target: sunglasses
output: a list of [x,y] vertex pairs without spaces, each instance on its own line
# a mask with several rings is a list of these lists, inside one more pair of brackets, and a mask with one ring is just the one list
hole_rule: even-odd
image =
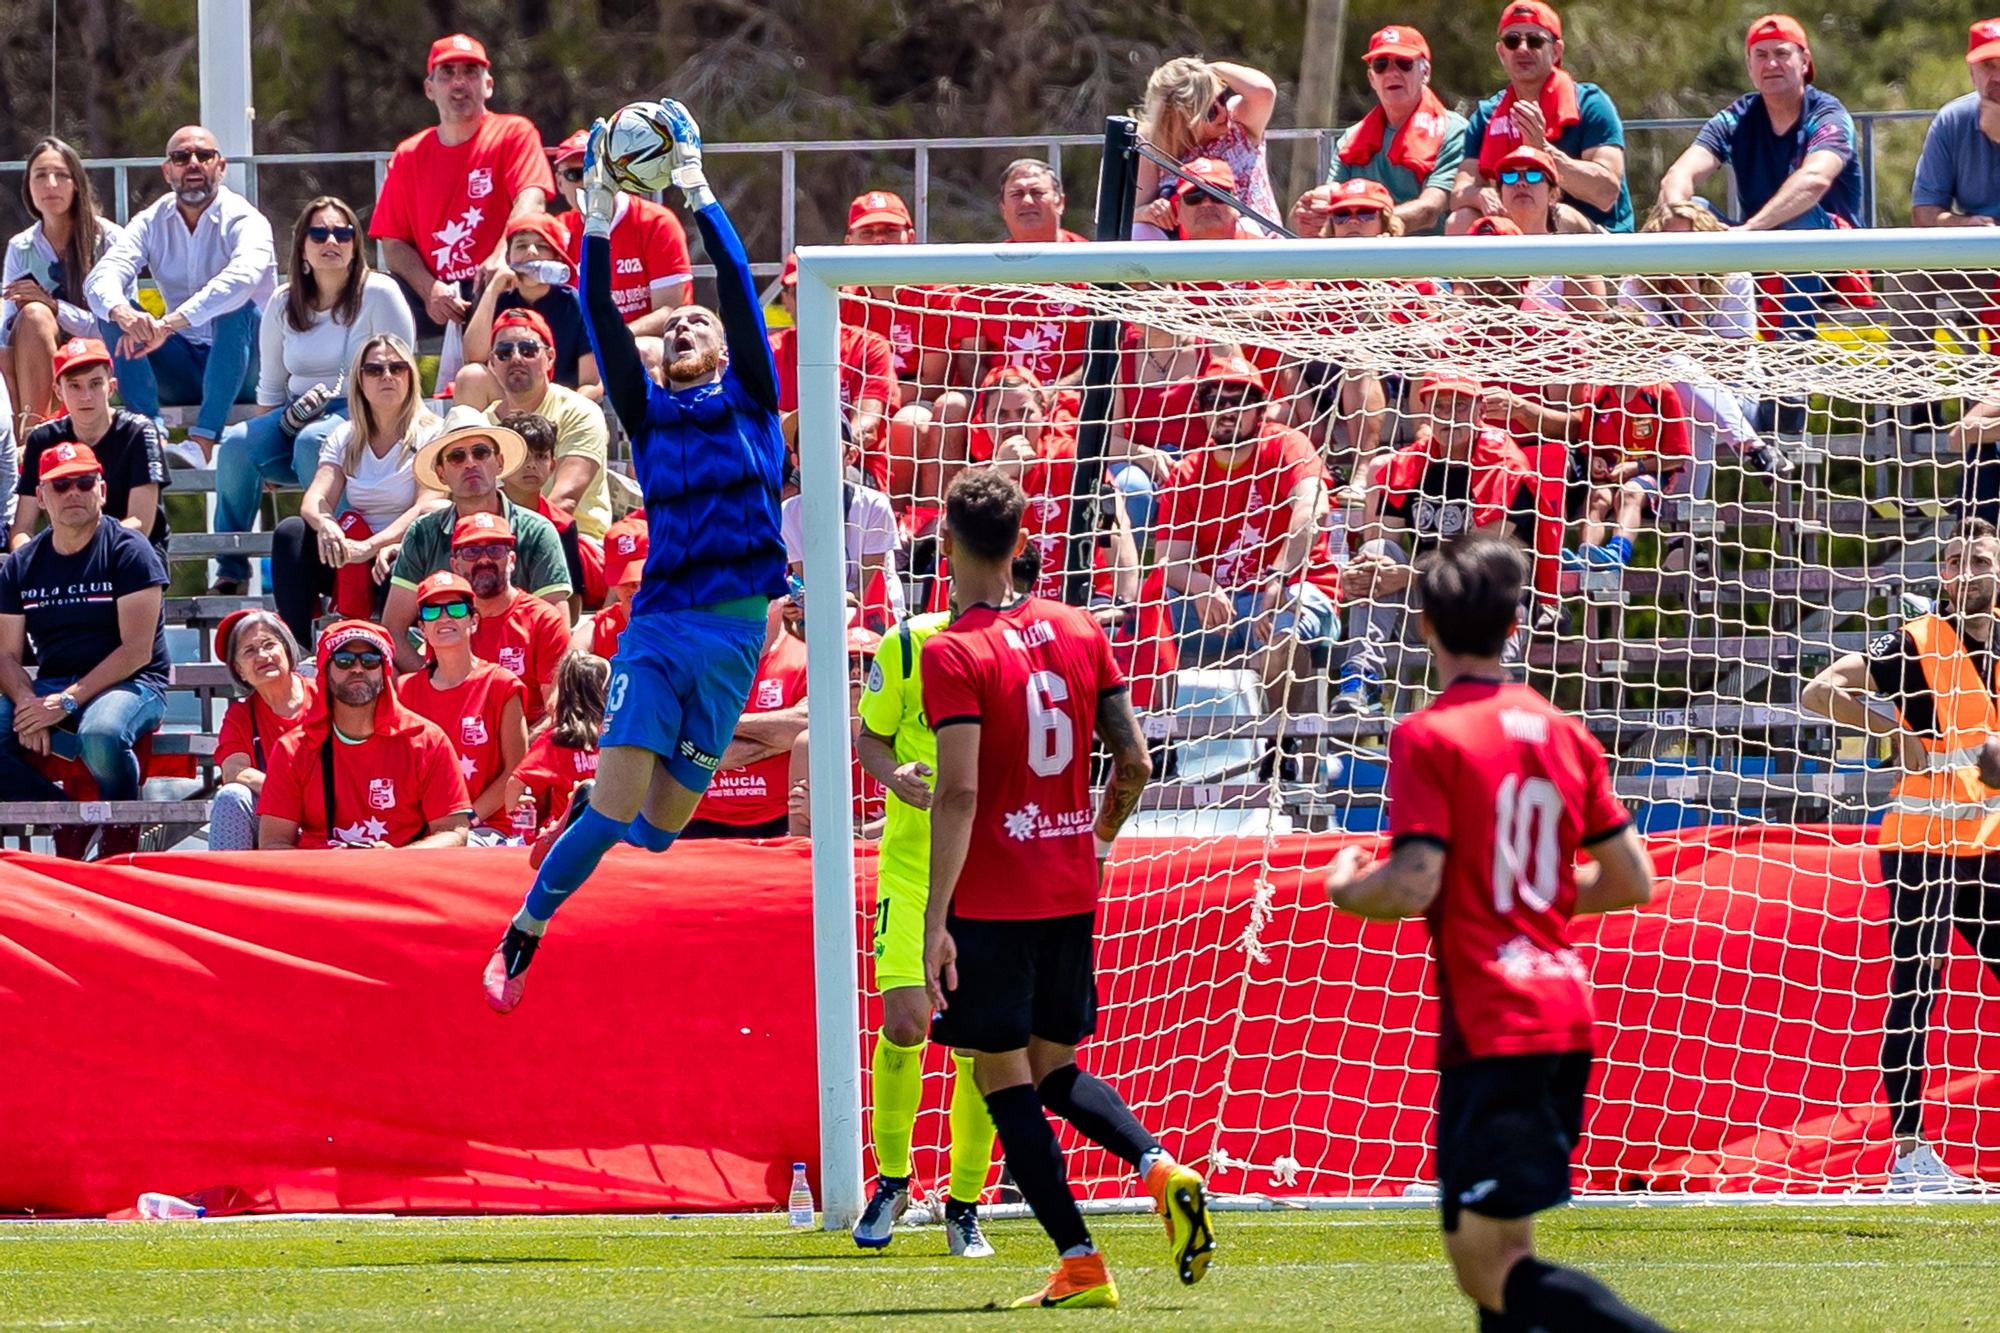
[[436,621],[442,617],[458,620],[466,619],[472,614],[473,608],[471,603],[463,600],[457,600],[446,603],[428,603],[419,608],[420,619],[427,623]]
[[54,494],[60,495],[69,493],[73,490],[82,491],[94,491],[101,480],[101,473],[87,473],[50,480],[46,483]]
[[1402,72],[1411,72],[1415,67],[1416,61],[1409,57],[1393,57],[1384,55],[1369,59],[1368,66],[1376,74],[1384,74],[1392,67]]
[[492,347],[491,355],[494,360],[504,362],[512,360],[517,356],[524,361],[539,358],[544,350],[540,342],[532,340],[521,340],[497,343]]
[[513,553],[514,547],[505,543],[463,544],[452,549],[454,559],[462,558],[470,563],[485,560],[501,561]]
[[370,649],[357,651],[349,650],[338,650],[330,655],[329,661],[334,668],[345,671],[364,670],[373,670],[381,668],[385,661],[384,655],[378,651]]
[[1501,38],[1502,44],[1509,50],[1517,50],[1525,44],[1532,52],[1541,50],[1550,43],[1551,39],[1546,35],[1539,33],[1531,33],[1509,32]]
[[583,181],[585,174],[583,167],[566,167],[558,169],[557,174],[563,181],[574,184],[579,184]]
[[336,241],[344,244],[353,241],[357,229],[348,225],[335,225],[331,226],[314,224],[307,227],[306,236],[315,243],[325,243],[330,240]]
[[1532,185],[1548,183],[1548,174],[1540,169],[1527,169],[1523,170],[1503,170],[1497,175],[1502,185],[1510,186],[1525,183]]
[[364,377],[375,379],[400,378],[407,376],[410,369],[407,363],[401,361],[365,362],[361,368]]
[[1384,214],[1380,208],[1346,208],[1331,210],[1329,214],[1332,221],[1337,224],[1345,223],[1354,224],[1382,221]]
[[1204,114],[1204,118],[1208,123],[1215,124],[1228,117],[1228,102],[1231,95],[1229,91],[1225,89],[1210,105]]
[[454,448],[443,455],[442,461],[449,465],[462,466],[469,461],[483,463],[496,457],[498,452],[493,446],[481,443],[473,445],[468,448]]
[[172,150],[167,155],[167,161],[175,165],[185,166],[192,161],[205,165],[212,163],[221,157],[220,151],[212,148],[198,148]]
[[1196,394],[1196,402],[1205,410],[1211,412],[1239,411],[1252,406],[1256,396],[1248,390],[1227,394],[1219,390]]

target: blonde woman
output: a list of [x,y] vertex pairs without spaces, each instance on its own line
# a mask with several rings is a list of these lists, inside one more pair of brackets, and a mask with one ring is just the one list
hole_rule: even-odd
[[[1755,383],[1756,287],[1750,272],[1701,275],[1658,275],[1627,277],[1619,287],[1619,307],[1635,313],[1649,326],[1673,328],[1717,338],[1744,340],[1743,385]],[[1794,464],[1760,436],[1753,423],[1756,406],[1754,395],[1720,382],[1685,352],[1669,351],[1661,358],[1661,368],[1674,382],[1690,413],[1694,461],[1686,482],[1691,497],[1706,497],[1718,438],[1737,451],[1752,467],[1782,480],[1794,475]],[[1692,201],[1656,203],[1640,228],[1641,233],[1724,233],[1730,229],[1706,204]]]
[[[1271,183],[1264,136],[1275,106],[1277,87],[1267,74],[1247,66],[1190,56],[1176,58],[1157,68],[1149,78],[1143,107],[1138,112],[1141,137],[1158,151],[1183,163],[1205,156],[1227,161],[1236,177],[1238,198],[1268,219],[1279,218]],[[1142,160],[1138,168],[1134,239],[1167,239],[1174,227],[1174,180],[1150,161]]]
[[389,566],[410,523],[448,501],[442,493],[419,487],[413,465],[418,450],[442,429],[442,421],[423,406],[416,357],[409,343],[394,334],[382,334],[365,341],[348,370],[352,417],[326,436],[298,516],[284,520],[277,529],[272,552],[274,594],[278,611],[301,642],[310,642],[322,596],[335,597],[345,615],[370,616],[379,612]]

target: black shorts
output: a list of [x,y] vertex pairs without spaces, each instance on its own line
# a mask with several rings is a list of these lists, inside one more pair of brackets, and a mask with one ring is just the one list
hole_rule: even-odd
[[1023,920],[978,920],[949,916],[947,926],[957,947],[957,987],[946,994],[947,1008],[933,1020],[933,1040],[957,1050],[997,1053],[1026,1048],[1031,1037],[1073,1046],[1094,1031],[1098,1009],[1094,968],[1094,912],[1061,917]]
[[1557,1054],[1483,1057],[1441,1071],[1439,1082],[1436,1163],[1444,1232],[1456,1232],[1461,1208],[1498,1220],[1520,1219],[1565,1202],[1570,1198],[1570,1157],[1581,1136],[1585,1093],[1593,1060],[1590,1051]]

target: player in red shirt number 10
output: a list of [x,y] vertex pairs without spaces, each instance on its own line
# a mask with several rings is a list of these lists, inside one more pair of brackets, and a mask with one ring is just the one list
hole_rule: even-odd
[[[1055,601],[1015,596],[1011,566],[1025,548],[1025,494],[1014,481],[985,466],[961,473],[946,495],[944,545],[958,618],[924,642],[921,661],[925,706],[938,741],[924,963],[938,1043],[968,1054],[1014,1180],[1061,1257],[1047,1285],[1017,1306],[1110,1307],[1119,1296],[1078,1210],[1048,1111],[1132,1166],[1165,1217],[1171,1259],[1183,1284],[1201,1280],[1214,1247],[1201,1175],[1174,1162],[1111,1086],[1078,1067],[1075,1047],[1095,1029],[1094,925],[1099,889],[1113,840],[1138,803],[1151,772],[1148,750],[1105,633],[1086,612]],[[1097,809],[1092,810],[1089,757],[1097,734],[1111,751],[1112,773]]]
[[1568,942],[1568,921],[1575,915],[1645,905],[1652,894],[1651,870],[1641,842],[1610,782],[1604,751],[1586,729],[1525,685],[1507,683],[1499,655],[1514,629],[1527,565],[1516,547],[1500,536],[1474,535],[1440,547],[1420,569],[1421,631],[1435,658],[1442,692],[1428,707],[1398,722],[1389,747],[1390,857],[1374,867],[1372,850],[1353,845],[1337,853],[1326,885],[1334,907],[1374,921],[1425,916],[1438,962],[1440,1003],[1437,1176],[1446,1249],[1462,1291],[1479,1306],[1479,1329],[1660,1330],[1588,1273],[1543,1262],[1533,1251],[1533,1215],[1570,1199],[1569,1157],[1581,1136],[1585,1091],[1592,1059],[1592,1014],[1584,964]]

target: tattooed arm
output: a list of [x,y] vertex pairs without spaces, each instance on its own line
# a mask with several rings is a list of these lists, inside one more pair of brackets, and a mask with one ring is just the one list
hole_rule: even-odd
[[1103,795],[1094,829],[1099,845],[1100,860],[1108,853],[1108,846],[1137,807],[1152,770],[1150,754],[1128,694],[1122,687],[1100,695],[1096,719],[1096,732],[1110,751],[1114,769]]

